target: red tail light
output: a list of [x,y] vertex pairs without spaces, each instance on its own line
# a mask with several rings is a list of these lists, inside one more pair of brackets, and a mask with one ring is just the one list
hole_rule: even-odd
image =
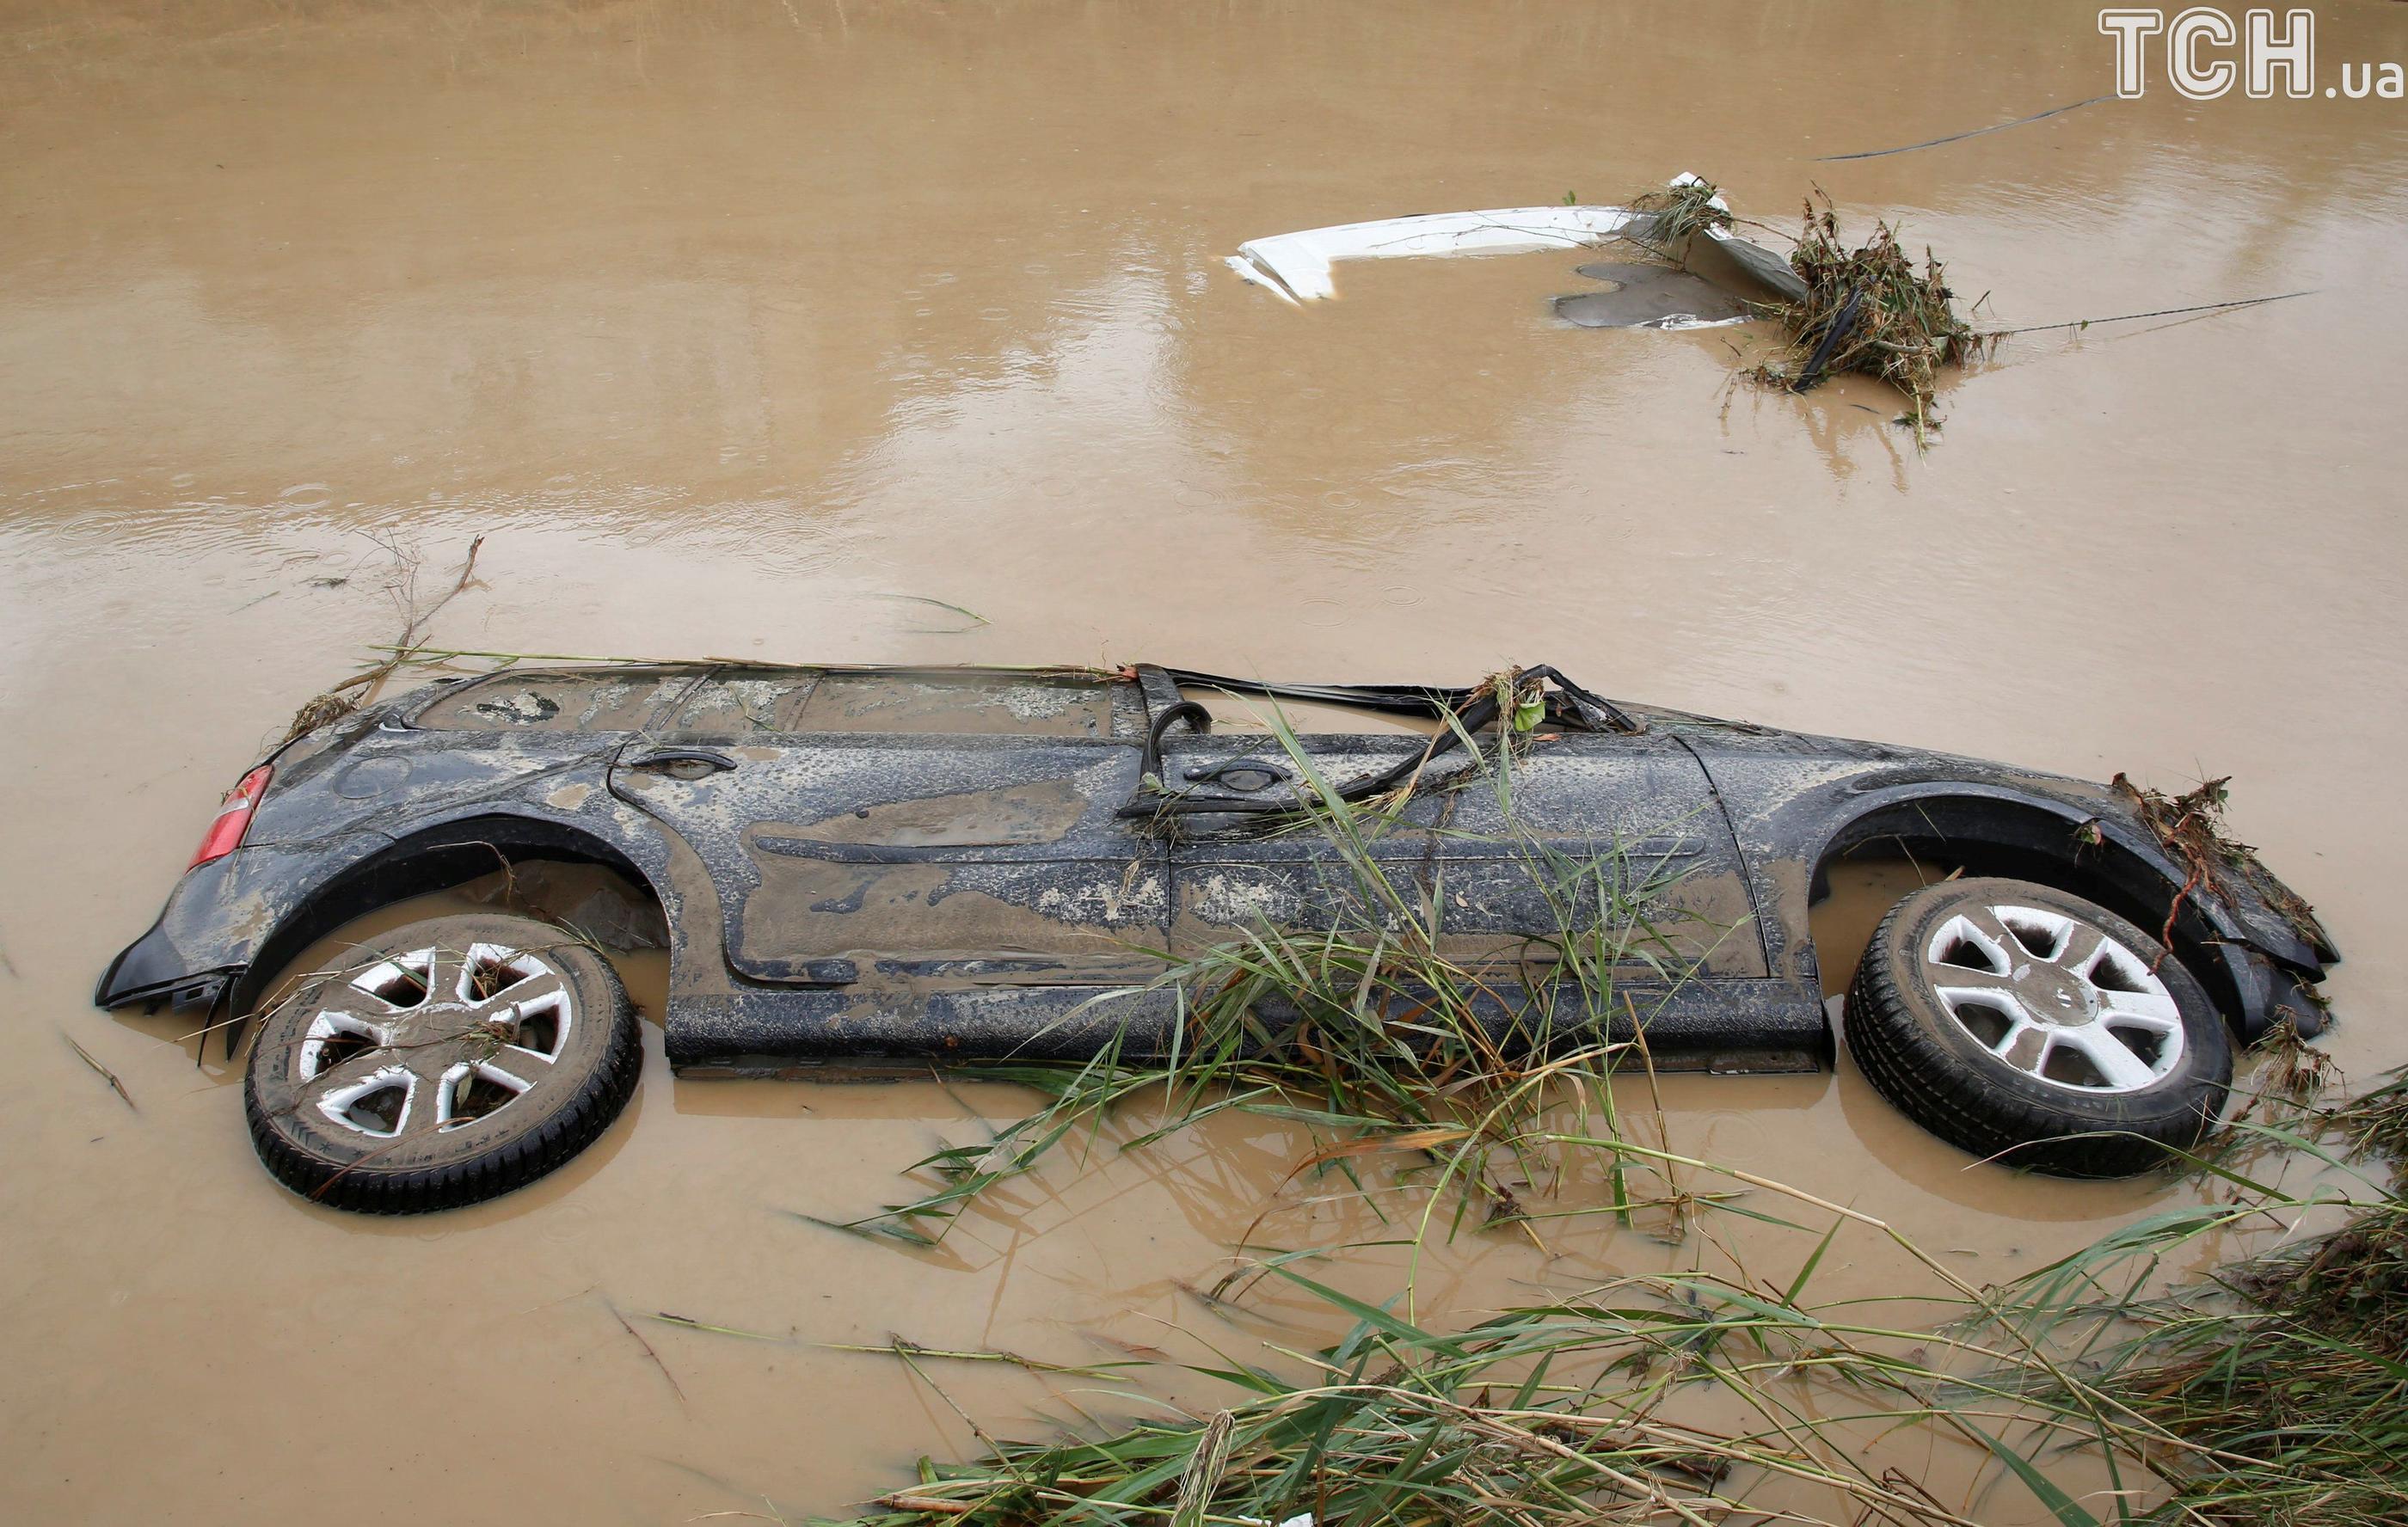
[[208,828],[188,869],[222,858],[241,845],[255,808],[273,774],[270,765],[263,764],[244,776],[235,788],[224,797],[220,812]]

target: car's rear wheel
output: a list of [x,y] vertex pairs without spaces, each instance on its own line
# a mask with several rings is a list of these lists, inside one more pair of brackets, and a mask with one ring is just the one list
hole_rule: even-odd
[[2223,1021],[2199,982],[2155,940],[2128,920],[2083,898],[2021,880],[1976,878],[1939,882],[1908,894],[1883,919],[1859,965],[1842,1018],[1848,1049],[1874,1088],[1937,1136],[1982,1156],[2065,1177],[2116,1177],[2143,1171],[2196,1144],[2221,1112],[2231,1073],[2233,1051]]
[[594,1141],[626,1105],[641,1071],[640,1024],[609,961],[564,930],[522,916],[460,915],[414,923],[364,945],[346,969],[310,978],[261,1021],[246,1077],[246,1112],[260,1159],[284,1185],[321,1203],[364,1212],[411,1213],[460,1206],[506,1193],[552,1171]]

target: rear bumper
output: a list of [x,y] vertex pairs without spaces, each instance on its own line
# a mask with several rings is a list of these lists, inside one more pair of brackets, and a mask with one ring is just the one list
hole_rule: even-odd
[[255,943],[255,924],[265,914],[259,896],[246,887],[255,877],[251,849],[238,849],[224,857],[190,869],[179,879],[153,925],[109,962],[94,991],[94,1005],[108,1009],[148,1001],[217,1001],[249,965]]

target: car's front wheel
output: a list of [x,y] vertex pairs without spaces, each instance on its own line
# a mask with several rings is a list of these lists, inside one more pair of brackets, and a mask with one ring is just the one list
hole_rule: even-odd
[[617,974],[597,951],[564,930],[523,917],[466,914],[415,923],[364,945],[345,969],[310,978],[261,1021],[246,1077],[246,1112],[260,1159],[283,1184],[318,1202],[364,1212],[408,1213],[461,1206],[507,1192],[552,1171],[590,1144],[624,1107],[641,1072],[640,1025]]
[[1943,1139],[1982,1156],[2065,1177],[2115,1177],[2140,1172],[2197,1143],[2221,1112],[2233,1065],[2226,1025],[2199,982],[2151,936],[2113,912],[2077,896],[2013,878],[1971,878],[1928,885],[1902,899],[1880,923],[1857,970],[1842,1019],[1848,1049],[1872,1085],[1903,1112]]

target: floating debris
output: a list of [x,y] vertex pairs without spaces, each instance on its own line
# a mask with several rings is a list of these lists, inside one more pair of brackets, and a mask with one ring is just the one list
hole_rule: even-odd
[[991,624],[987,618],[963,606],[927,596],[905,593],[879,592],[866,597],[882,601],[920,605],[960,617],[969,623],[963,624],[925,625],[907,626],[900,629],[912,634],[949,635],[964,634]]
[[1765,363],[1753,369],[1757,380],[1793,392],[1806,392],[1837,372],[1858,372],[1886,381],[1909,397],[1909,421],[1921,445],[1940,421],[1934,407],[1940,368],[1960,365],[1987,341],[1956,312],[1942,266],[1927,248],[1918,272],[1889,224],[1876,220],[1870,238],[1852,250],[1842,237],[1834,209],[1827,197],[1819,213],[1811,199],[1805,206],[1802,232],[1788,264],[1807,290],[1802,297],[1781,305],[1774,313],[1793,335],[1792,361]]
[[394,593],[406,619],[398,640],[386,649],[391,655],[305,703],[295,713],[284,739],[290,742],[348,715],[377,694],[384,681],[416,656],[423,637],[437,615],[473,582],[477,560],[486,536],[479,535],[471,541],[453,585],[429,605],[420,606],[416,593],[417,558],[396,546],[388,546],[399,573]]
[[678,1399],[681,1407],[688,1405],[687,1397],[681,1386],[652,1344],[615,1305],[605,1305],[624,1331],[638,1346],[666,1381]]
[[1662,252],[1683,250],[1697,235],[1728,232],[1734,221],[1715,184],[1685,171],[1660,189],[1647,192],[1631,198],[1631,210],[1644,215],[1644,221],[1632,223],[1625,235]]
[[63,1030],[63,1036],[87,1066],[106,1081],[130,1109],[139,1110],[129,1092],[117,1075]]

